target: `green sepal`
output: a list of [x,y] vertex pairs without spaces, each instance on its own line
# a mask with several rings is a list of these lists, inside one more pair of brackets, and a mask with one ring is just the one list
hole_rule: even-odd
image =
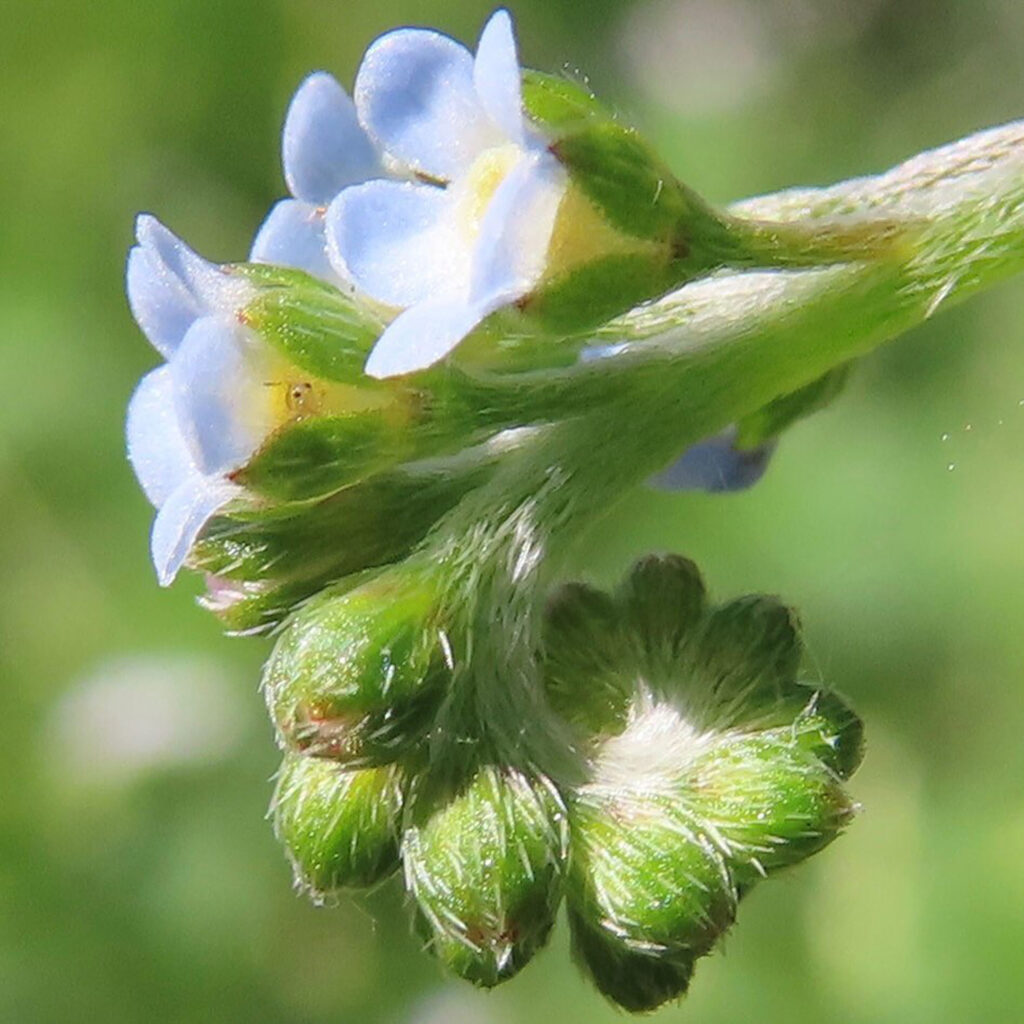
[[386,406],[348,415],[323,415],[293,422],[276,431],[245,466],[231,475],[233,481],[266,498],[276,501],[303,501],[320,497],[352,484],[399,462],[408,451],[409,442],[396,422],[395,410]]
[[616,121],[591,119],[585,126],[557,136],[550,149],[566,168],[571,178],[601,211],[610,224],[626,235],[662,244],[672,253],[684,255],[690,249],[682,227],[698,215],[704,215],[703,204],[697,205],[656,153],[635,130]]
[[340,291],[299,272],[285,273],[274,287],[263,287],[241,313],[243,321],[296,366],[321,379],[383,390],[387,387],[366,377],[363,368],[370,351],[384,329],[381,321]]
[[599,930],[608,946],[660,956],[695,958],[707,953],[735,918],[737,899],[735,884],[725,859],[703,828],[675,794],[613,786],[591,786],[577,792],[570,805],[572,850],[566,888],[567,905],[590,927]]
[[791,731],[780,728],[777,733],[759,733],[723,738],[688,766],[680,795],[695,816],[716,836],[738,880],[748,884],[767,873],[800,862],[830,844],[851,820],[855,809],[836,777],[818,758],[800,749]]
[[572,954],[578,965],[586,972],[597,989],[609,1000],[624,1010],[634,1013],[649,1012],[669,1001],[678,999],[686,994],[694,970],[695,958],[688,953],[680,952],[670,955],[644,951],[625,945],[619,937],[589,923],[579,914],[570,910],[568,916],[571,933]]
[[822,409],[832,402],[844,390],[850,374],[851,364],[844,364],[832,370],[797,391],[780,396],[756,412],[740,420],[737,425],[736,443],[741,449],[753,448],[777,437],[795,422]]
[[613,115],[596,97],[581,85],[567,78],[527,69],[522,74],[522,101],[527,114],[547,136],[554,138],[573,128],[579,128],[591,119],[601,121],[610,119]]
[[345,581],[315,598],[296,612],[275,645],[264,674],[265,696],[282,745],[315,756],[332,758],[351,766],[392,763],[415,746],[431,726],[451,673],[447,643],[439,615],[437,583],[431,573],[404,564],[384,571],[362,582]]
[[550,148],[571,176],[612,225],[628,236],[663,243],[675,250],[681,224],[706,208],[675,177],[654,149],[632,127],[625,125],[584,88],[566,79],[530,71],[523,76],[523,102],[528,115],[551,142]]
[[[597,327],[634,306],[663,294],[679,282],[666,251],[653,250],[643,253],[613,253],[573,267],[567,272],[553,278],[521,302],[517,312],[528,327],[543,334],[574,336]],[[558,355],[563,356],[574,347],[563,339],[555,345]],[[577,353],[587,339],[579,336],[574,344]]]
[[341,888],[371,886],[392,874],[398,867],[405,782],[404,771],[396,766],[352,770],[334,761],[288,752],[279,771],[271,808],[276,836],[284,846],[293,867],[296,885],[319,903]]
[[416,901],[416,924],[430,951],[452,972],[480,987],[489,988],[515,975],[547,941],[561,897],[562,875],[567,846],[567,821],[561,798],[548,779],[503,766],[484,765],[456,791],[436,798],[424,798],[404,836],[403,857],[407,886]]
[[715,609],[708,618],[696,652],[693,669],[694,679],[685,685],[697,693],[697,700],[689,702],[701,711],[701,726],[721,729],[746,724],[752,726],[772,724],[785,697],[794,690],[803,648],[795,612],[775,598],[763,595],[751,595],[730,602]]
[[839,694],[809,683],[800,683],[790,699],[798,702],[802,697],[804,703],[792,724],[792,734],[800,747],[816,757],[839,778],[844,780],[851,777],[863,760],[865,745],[863,721]]

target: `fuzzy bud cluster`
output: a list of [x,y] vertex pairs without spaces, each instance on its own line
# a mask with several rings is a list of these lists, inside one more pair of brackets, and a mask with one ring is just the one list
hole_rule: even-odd
[[576,753],[572,767],[550,772],[496,753],[480,723],[467,716],[461,753],[436,754],[469,681],[460,674],[456,619],[447,612],[436,574],[412,561],[316,598],[292,618],[268,665],[265,681],[269,707],[286,754],[274,802],[275,825],[294,866],[298,885],[320,899],[341,888],[373,884],[401,868],[420,935],[449,971],[489,988],[515,974],[543,946],[564,898],[577,959],[604,995],[630,1011],[646,1010],[686,993],[697,959],[710,952],[735,919],[740,898],[762,879],[819,851],[840,833],[855,812],[843,784],[861,760],[861,722],[837,695],[799,681],[800,641],[793,613],[770,597],[751,597],[711,607],[693,563],[674,556],[640,561],[613,595],[576,583],[558,589],[547,604],[542,651],[545,714]]

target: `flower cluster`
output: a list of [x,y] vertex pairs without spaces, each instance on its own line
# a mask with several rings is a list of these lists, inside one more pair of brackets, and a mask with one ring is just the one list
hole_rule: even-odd
[[[500,10],[487,22],[475,56],[456,41],[433,31],[401,28],[372,44],[356,77],[354,101],[328,73],[316,72],[303,83],[289,107],[283,135],[284,174],[293,197],[278,202],[255,237],[248,265],[218,267],[202,259],[149,215],[140,217],[128,264],[127,289],[133,314],[167,364],[145,378],[132,401],[128,421],[129,454],[144,490],[159,510],[151,543],[160,583],[169,584],[216,513],[253,504],[251,462],[285,426],[317,417],[355,413],[389,404],[371,378],[409,375],[436,364],[483,323],[482,343],[463,347],[466,367],[499,369],[520,348],[519,369],[615,354],[616,348],[587,348],[578,328],[599,322],[695,273],[698,242],[715,222],[635,137],[574,84],[520,71],[509,15]],[[654,482],[660,487],[717,491],[742,489],[760,478],[774,437],[745,439],[733,428],[691,448]],[[331,466],[364,441],[336,428],[334,440],[316,438]],[[708,268],[725,260],[717,241],[705,257]],[[492,432],[521,425],[512,414],[494,423]],[[267,285],[277,288],[278,306],[268,312]],[[352,482],[352,475],[329,477],[335,489]],[[289,279],[270,267],[304,272]],[[435,454],[414,445],[409,455]],[[541,331],[538,344],[523,341]]]
[[430,30],[404,29],[387,34],[371,46],[357,75],[353,102],[330,75],[315,73],[301,86],[288,112],[284,134],[284,173],[294,198],[278,203],[257,236],[250,258],[298,267],[365,294],[391,317],[365,368],[371,376],[386,377],[423,369],[449,353],[486,316],[529,295],[543,276],[555,220],[566,189],[567,174],[523,115],[518,59],[509,15],[501,10],[485,26],[475,58],[457,42]]
[[695,963],[732,923],[740,897],[762,877],[818,851],[842,830],[854,810],[842,786],[860,759],[860,722],[836,695],[797,682],[800,645],[791,612],[766,597],[709,608],[696,569],[683,559],[645,559],[614,596],[575,584],[550,592],[549,552],[561,534],[636,483],[713,492],[743,489],[760,479],[782,430],[834,397],[846,373],[826,360],[772,388],[733,379],[711,332],[684,339],[671,365],[625,323],[671,289],[724,268],[814,266],[873,253],[878,232],[830,226],[816,236],[792,226],[740,220],[713,209],[674,177],[650,146],[576,83],[520,69],[509,13],[499,10],[486,24],[475,53],[433,30],[398,29],[369,46],[350,96],[328,73],[316,72],[300,86],[285,119],[282,162],[289,191],[259,228],[247,263],[214,266],[150,216],[140,216],[126,275],[131,312],[165,363],[142,379],[128,409],[128,456],[156,512],[151,555],[164,586],[185,564],[206,574],[204,604],[237,633],[281,627],[263,682],[283,758],[272,812],[299,886],[317,898],[402,872],[426,946],[453,972],[486,987],[513,976],[546,941],[560,904],[567,904],[576,956],[602,992],[628,1010],[647,1010],[686,991]]

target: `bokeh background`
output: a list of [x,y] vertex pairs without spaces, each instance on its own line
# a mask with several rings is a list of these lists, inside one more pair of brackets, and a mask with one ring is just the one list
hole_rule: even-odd
[[[291,893],[289,872],[263,817],[277,758],[256,686],[267,641],[227,639],[195,604],[193,580],[159,591],[146,556],[150,511],[123,457],[122,414],[136,379],[157,361],[130,319],[121,289],[134,212],[151,209],[210,258],[240,259],[269,204],[282,193],[277,137],[289,96],[308,69],[327,67],[349,84],[365,44],[401,23],[429,24],[473,42],[491,7],[473,0],[6,0],[0,3],[0,837],[0,1021],[21,1024],[88,1021],[457,1024],[619,1020],[568,964],[564,931],[522,976],[488,996],[444,980],[409,933],[398,895],[390,889],[319,911]],[[1024,285],[1018,281],[931,322],[866,361],[838,405],[791,431],[765,481],[749,495],[721,498],[638,493],[599,527],[579,559],[593,577],[609,582],[646,549],[677,549],[698,559],[717,595],[777,591],[803,612],[809,672],[847,692],[869,723],[870,753],[853,786],[865,810],[848,835],[806,867],[757,890],[722,951],[703,964],[687,1002],[660,1013],[664,1022],[1017,1022],[1024,1016]],[[525,63],[578,76],[652,135],[683,178],[715,200],[879,170],[918,150],[1024,113],[1024,5],[1014,0],[521,0],[514,5]]]

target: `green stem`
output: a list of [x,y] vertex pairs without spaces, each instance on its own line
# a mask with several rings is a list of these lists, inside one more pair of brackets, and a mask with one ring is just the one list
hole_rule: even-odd
[[554,574],[570,528],[574,533],[686,447],[931,316],[940,305],[961,299],[1024,268],[1024,125],[1016,123],[918,158],[884,176],[831,189],[751,201],[739,208],[744,216],[812,220],[856,211],[913,226],[912,246],[899,257],[815,269],[719,275],[687,286],[610,324],[597,339],[606,344],[626,342],[626,351],[615,357],[561,371],[471,380],[484,422],[561,420],[515,454],[483,488],[467,496],[442,522],[428,541],[428,551],[444,565],[451,581],[450,607],[461,616],[467,640],[450,708],[452,734],[555,773],[572,769],[557,763],[558,730],[544,704],[536,673],[538,599]]

